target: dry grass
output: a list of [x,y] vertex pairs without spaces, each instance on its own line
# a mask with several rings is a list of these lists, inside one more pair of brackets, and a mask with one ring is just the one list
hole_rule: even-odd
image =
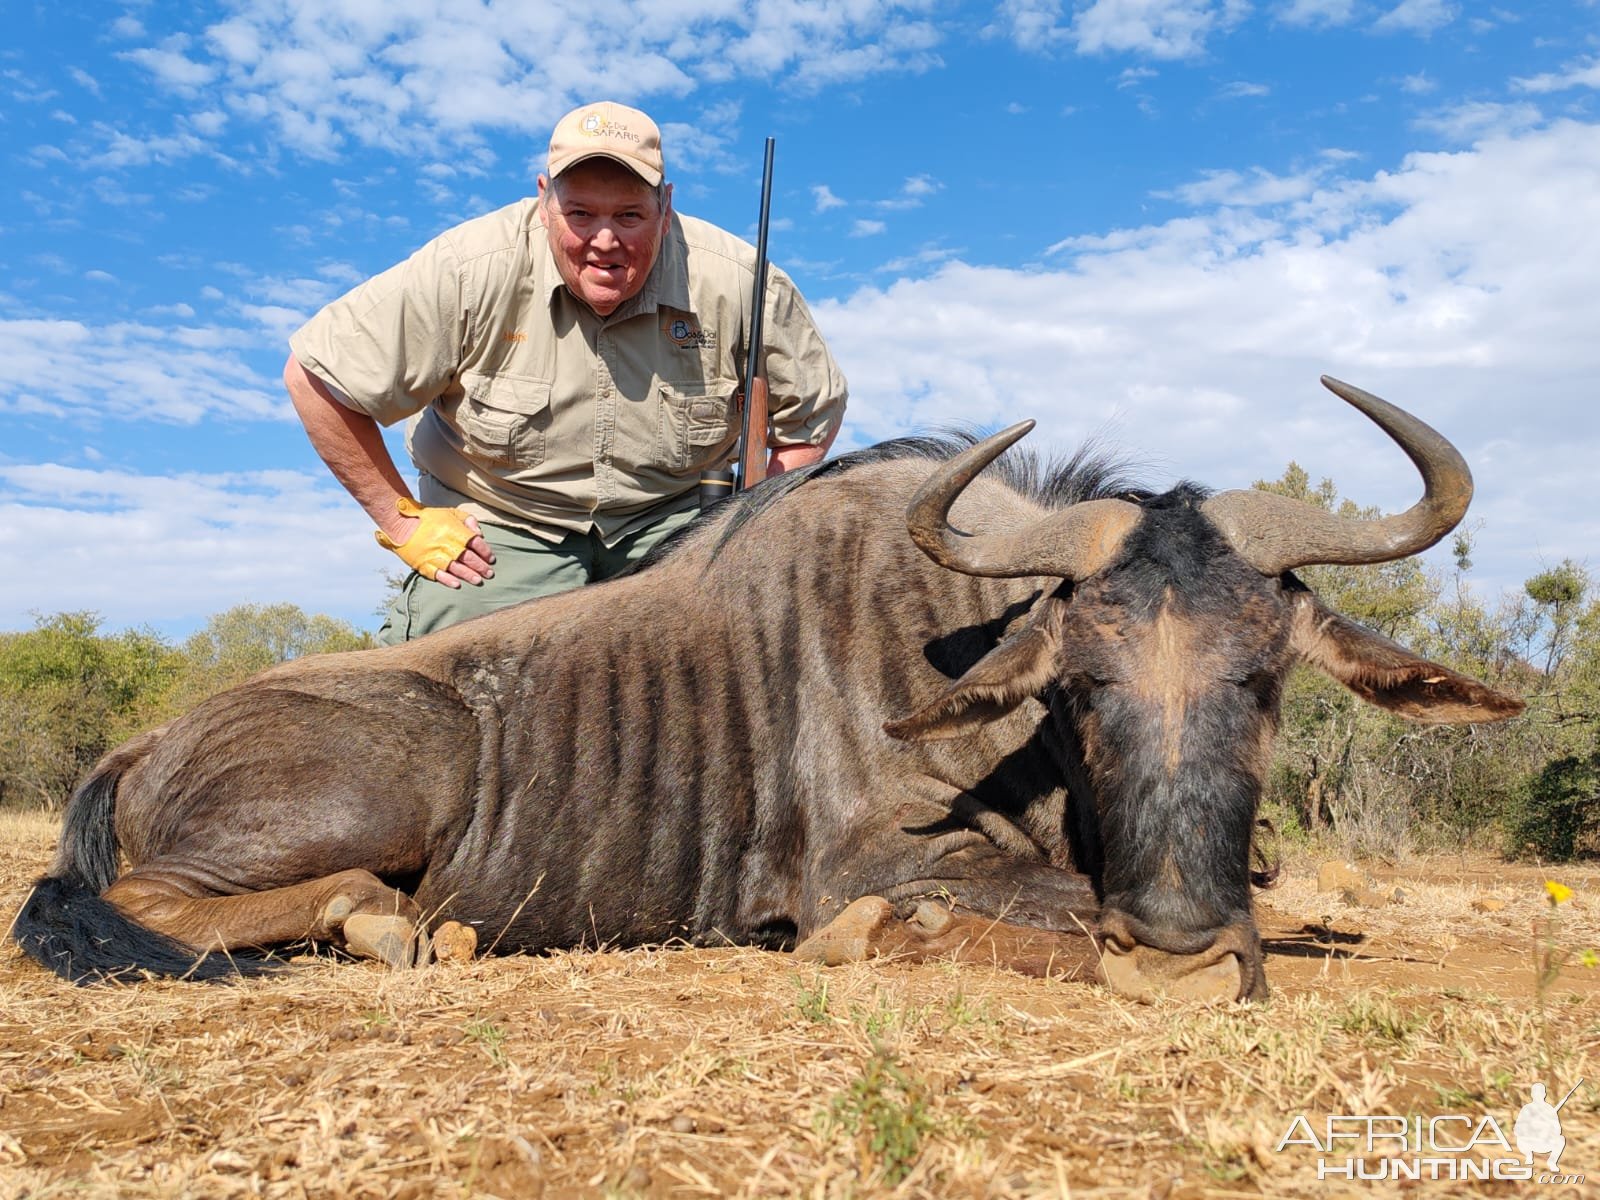
[[[1383,884],[1406,890],[1402,904],[1361,910],[1316,893],[1303,866],[1261,903],[1275,999],[1256,1007],[1138,1006],[1084,985],[1055,984],[968,965],[875,963],[828,970],[748,950],[649,950],[496,960],[392,974],[368,963],[311,962],[285,977],[217,987],[165,983],[77,990],[0,951],[0,1195],[116,1197],[352,1197],[814,1195],[1169,1197],[1388,1195],[1390,1185],[1317,1183],[1309,1148],[1274,1149],[1295,1113],[1493,1114],[1507,1129],[1536,1078],[1559,1094],[1583,1075],[1600,1084],[1600,994],[1594,972],[1572,965],[1541,995],[1535,988],[1530,925],[1547,911],[1538,871],[1436,859],[1407,864]],[[5,817],[0,825],[0,900],[11,913],[52,851],[54,827],[42,819]],[[1568,1144],[1561,1168],[1600,1179],[1600,1089],[1586,1084],[1562,1112]],[[1559,936],[1575,945],[1600,946],[1600,873],[1562,873],[1577,891]],[[1450,1195],[1516,1196],[1519,1184],[1448,1185]],[[1492,894],[1508,907],[1486,915],[1471,904]],[[1526,1188],[1544,1196],[1583,1195],[1582,1187]]]

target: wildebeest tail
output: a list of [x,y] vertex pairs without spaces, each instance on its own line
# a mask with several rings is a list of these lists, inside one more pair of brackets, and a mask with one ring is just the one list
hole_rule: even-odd
[[114,825],[114,804],[117,784],[128,760],[119,756],[101,764],[78,788],[66,809],[59,851],[51,872],[37,881],[13,923],[12,934],[24,953],[63,978],[79,985],[141,978],[147,975],[208,980],[264,973],[280,964],[255,956],[198,955],[191,947],[137,923],[100,895],[117,876],[118,845]]

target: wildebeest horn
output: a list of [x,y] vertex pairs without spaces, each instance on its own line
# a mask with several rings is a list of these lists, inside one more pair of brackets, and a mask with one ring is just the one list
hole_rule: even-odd
[[973,535],[955,531],[948,522],[949,511],[961,493],[985,467],[1035,426],[1029,419],[985,439],[946,463],[921,486],[908,506],[907,521],[912,540],[937,564],[965,574],[993,578],[1048,576],[1072,579],[1084,578],[1106,564],[1141,513],[1136,505],[1120,500],[1085,501],[1009,532],[999,531]]
[[1378,397],[1325,375],[1320,382],[1382,428],[1409,456],[1423,477],[1424,493],[1418,503],[1402,514],[1369,520],[1342,518],[1304,502],[1253,489],[1222,492],[1205,502],[1202,509],[1242,558],[1269,577],[1308,564],[1371,564],[1397,560],[1433,546],[1457,525],[1466,512],[1473,490],[1469,468],[1454,446],[1426,423]]

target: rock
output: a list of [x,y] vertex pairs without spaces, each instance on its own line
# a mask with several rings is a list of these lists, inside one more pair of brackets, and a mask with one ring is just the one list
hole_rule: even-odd
[[1331,861],[1322,864],[1318,871],[1318,893],[1340,892],[1348,889],[1358,891],[1369,887],[1368,879],[1347,862]]
[[1493,913],[1503,911],[1507,904],[1502,900],[1491,897],[1485,897],[1473,901],[1471,907],[1476,911],[1482,913]]
[[1404,894],[1399,888],[1387,893],[1363,886],[1358,888],[1344,888],[1340,894],[1341,901],[1350,906],[1366,908],[1373,908],[1404,902]]
[[680,1114],[671,1118],[670,1127],[674,1133],[687,1134],[696,1132],[697,1124],[694,1118],[686,1114]]

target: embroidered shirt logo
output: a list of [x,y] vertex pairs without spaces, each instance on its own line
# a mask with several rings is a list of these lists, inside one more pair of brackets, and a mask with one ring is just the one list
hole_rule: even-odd
[[503,334],[503,340],[512,343],[521,343],[527,341],[527,333],[519,331],[508,331]]
[[679,317],[664,322],[661,328],[668,339],[681,348],[714,348],[717,343],[716,332],[703,330],[692,317],[687,318]]

